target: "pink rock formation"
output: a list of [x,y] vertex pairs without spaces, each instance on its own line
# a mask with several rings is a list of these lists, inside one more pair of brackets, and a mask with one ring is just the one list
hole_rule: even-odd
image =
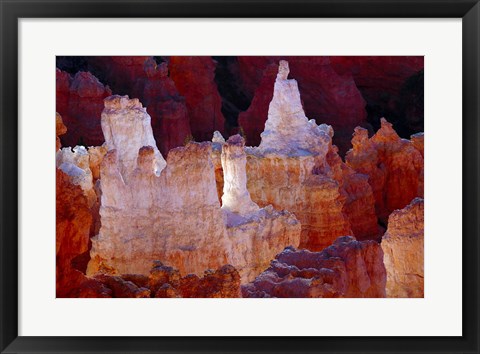
[[[243,152],[243,140],[238,136],[226,143],[224,157],[225,169],[230,174],[229,183],[224,200],[230,199],[230,208],[220,208],[215,181],[211,143],[190,143],[185,147],[170,150],[165,168],[158,174],[156,149],[145,145],[154,144],[152,133],[148,126],[148,116],[137,101],[123,97],[113,96],[105,101],[105,109],[102,115],[102,126],[105,130],[106,144],[109,150],[101,165],[101,215],[102,223],[99,235],[92,239],[91,260],[88,267],[88,274],[94,274],[108,268],[119,273],[148,274],[152,260],[160,260],[177,268],[183,274],[194,273],[199,274],[206,269],[217,268],[228,263],[236,266],[245,282],[253,279],[284,246],[298,244],[300,227],[294,216],[287,212],[278,212],[270,208],[258,209],[248,198],[245,187],[245,156]],[[240,209],[234,207],[237,200],[242,200]]]
[[[118,157],[120,165],[120,170],[123,178],[128,179],[131,172],[135,169],[137,162],[137,155],[140,148],[144,146],[152,146],[154,154],[154,166],[155,174],[159,174],[164,167],[166,163],[163,157],[158,150],[151,126],[151,119],[138,99],[129,99],[128,96],[122,96],[114,95],[105,99],[105,107],[101,114],[101,124],[105,137],[106,146],[108,150],[118,149]],[[119,146],[123,147],[120,150]]]
[[369,139],[366,130],[357,127],[352,141],[353,149],[346,154],[346,163],[359,173],[366,173],[369,177],[369,182],[375,195],[377,215],[381,219],[386,219],[393,210],[400,209],[406,206],[415,197],[423,194],[420,187],[423,183],[423,159],[422,155],[409,140],[401,139],[393,129],[392,125],[382,118],[381,122],[382,126],[373,137]]
[[342,297],[346,298],[355,297],[385,297],[386,272],[383,263],[383,253],[379,244],[374,241],[357,241],[352,237],[345,236],[339,238],[329,247],[320,252],[316,253],[305,250],[300,251],[293,248],[287,248],[273,260],[270,267],[256,278],[252,283],[242,286],[242,297]]
[[247,141],[256,142],[258,137],[254,135],[249,137],[248,133],[262,132],[267,116],[259,114],[264,113],[272,97],[271,87],[268,95],[268,85],[271,81],[271,64],[277,62],[281,59],[286,59],[290,64],[292,76],[297,79],[307,115],[315,118],[317,122],[332,125],[337,133],[336,144],[341,144],[341,150],[346,151],[349,144],[349,136],[354,127],[365,122],[366,118],[365,102],[357,88],[351,74],[340,75],[332,68],[329,57],[259,57],[243,56],[238,58],[241,78],[244,88],[253,98],[251,108],[239,118],[242,126],[247,134]]
[[211,57],[203,56],[172,56],[169,61],[170,75],[179,91],[181,95],[185,97],[186,103],[189,113],[191,131],[194,138],[198,141],[208,141],[215,130],[224,132],[225,120],[221,111],[221,98],[216,84],[214,80],[215,76],[215,68],[216,64]]
[[57,93],[57,111],[62,117],[64,123],[69,130],[61,138],[63,145],[70,146],[74,146],[78,144],[91,145],[101,145],[104,140],[100,124],[100,117],[103,107],[103,99],[111,94],[111,90],[106,86],[99,82],[97,78],[88,72],[78,72],[72,80],[69,74],[57,69],[57,83],[56,87]]
[[296,81],[288,79],[288,63],[281,60],[278,74],[275,82],[273,98],[269,106],[268,119],[265,125],[265,131],[261,134],[262,140],[258,148],[247,148],[247,166],[248,188],[253,200],[260,206],[271,205],[275,208],[288,210],[296,215],[302,225],[302,233],[300,247],[315,251],[319,251],[328,246],[341,235],[352,234],[352,223],[355,223],[355,229],[361,239],[376,238],[378,234],[374,210],[374,199],[366,178],[356,173],[342,162],[332,145],[333,130],[328,126],[323,124],[319,126],[312,120],[308,120],[303,111],[299,91]]
[[239,135],[234,135],[223,145],[221,157],[224,184],[223,185],[222,209],[229,214],[237,214],[240,216],[247,216],[256,213],[259,209],[258,205],[253,202],[247,189],[246,162],[246,154],[244,150],[244,139]]
[[389,216],[388,228],[382,240],[381,245],[384,252],[384,261],[387,272],[387,278],[386,289],[388,297],[424,297],[424,201],[420,198],[415,198],[408,206],[400,210],[395,211]]

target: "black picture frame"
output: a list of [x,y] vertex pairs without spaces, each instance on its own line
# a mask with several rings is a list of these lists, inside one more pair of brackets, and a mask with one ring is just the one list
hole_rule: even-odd
[[[100,1],[78,0],[69,1],[53,0],[0,0],[1,22],[1,112],[0,121],[1,147],[0,196],[1,200],[0,239],[1,260],[0,277],[1,290],[0,307],[0,353],[165,353],[213,352],[232,353],[263,353],[267,352],[286,353],[314,352],[323,353],[479,353],[479,241],[478,187],[479,155],[480,81],[479,77],[480,55],[480,6],[477,0],[253,0],[124,0]],[[313,17],[430,18],[462,18],[463,90],[463,140],[462,145],[463,187],[463,247],[463,335],[459,337],[24,337],[18,336],[18,171],[18,25],[18,18],[83,18],[135,17],[140,18],[165,17]]]

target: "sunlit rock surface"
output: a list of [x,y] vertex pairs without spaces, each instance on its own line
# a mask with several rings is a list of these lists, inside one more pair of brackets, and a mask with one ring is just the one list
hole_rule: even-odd
[[394,211],[389,218],[387,231],[383,237],[381,244],[384,254],[384,261],[387,272],[387,281],[386,288],[388,297],[424,297],[424,201],[420,198],[415,198],[408,206],[400,210]]
[[82,190],[87,199],[90,208],[97,200],[97,196],[94,190],[93,177],[90,167],[90,161],[89,154],[86,148],[82,146],[76,146],[73,150],[69,147],[61,148],[63,149],[57,151],[56,156],[56,166],[65,173],[70,176],[72,183],[81,187]]
[[166,168],[157,176],[155,172],[155,152],[153,147],[144,147],[137,151],[137,167],[132,171],[130,179],[126,181],[122,178],[117,150],[109,150],[102,163],[101,172],[102,202],[100,211],[102,223],[99,235],[92,240],[91,260],[88,271],[93,274],[102,268],[102,262],[122,273],[148,274],[152,261],[157,259],[174,266],[184,273],[195,273],[227,263],[227,252],[230,248],[225,226],[224,217],[219,205],[215,185],[213,167],[210,160],[210,146],[207,142],[202,144],[192,143],[183,148],[177,148],[170,151]]
[[258,205],[253,202],[247,189],[246,160],[246,154],[244,150],[244,139],[239,135],[234,135],[223,145],[222,150],[221,158],[224,182],[223,186],[222,209],[229,213],[234,213],[242,216],[249,215],[258,211],[259,209]]
[[333,57],[289,56],[282,57],[276,56],[261,57],[255,56],[238,56],[240,80],[247,94],[253,98],[249,109],[239,117],[239,122],[247,135],[247,145],[257,145],[258,137],[263,130],[266,119],[266,112],[273,96],[273,82],[275,75],[272,66],[278,64],[279,60],[284,59],[290,63],[291,76],[297,80],[302,98],[304,110],[309,118],[314,119],[319,123],[325,123],[333,126],[336,132],[334,140],[339,147],[343,154],[348,148],[351,132],[355,126],[365,123],[367,116],[365,107],[366,103],[359,90],[351,74],[347,73],[338,74],[331,64]]
[[153,135],[150,117],[138,99],[129,99],[128,96],[122,96],[114,95],[105,99],[105,107],[101,114],[101,123],[105,138],[105,142],[108,150],[116,150],[121,174],[124,179],[128,179],[136,167],[137,163],[137,156],[139,149],[145,146],[153,147],[154,157],[153,161],[155,173],[159,174],[166,164],[165,160],[158,149]]
[[[129,100],[124,97],[113,96],[105,101],[105,110],[102,116],[103,127],[108,130],[106,143],[109,150],[103,159],[100,172],[101,190],[101,205],[100,212],[102,224],[99,235],[92,239],[91,260],[88,267],[88,275],[108,270],[117,273],[148,274],[152,260],[159,260],[176,268],[183,274],[193,273],[200,274],[206,269],[214,269],[226,264],[231,264],[237,268],[243,281],[248,281],[258,274],[280,250],[289,245],[299,245],[300,225],[294,216],[286,211],[275,211],[272,207],[261,209],[250,200],[246,186],[244,142],[238,135],[221,145],[224,167],[229,175],[223,200],[228,202],[220,207],[215,180],[215,172],[212,160],[212,143],[190,143],[185,146],[173,149],[169,152],[165,169],[158,173],[157,150],[151,146],[139,147],[135,155],[135,166],[132,170],[132,149],[136,149],[142,142],[151,143],[148,126],[148,117],[136,100]],[[112,101],[121,106],[121,109],[112,109]]]
[[331,127],[323,124],[319,126],[313,120],[309,121],[303,110],[297,83],[294,79],[288,79],[289,69],[288,62],[284,61],[280,61],[277,77],[274,86],[273,98],[269,105],[268,118],[265,124],[265,128],[261,136],[261,141],[258,150],[264,154],[273,153],[285,154],[291,156],[300,156],[311,153],[317,154],[324,158],[328,150],[328,143],[331,137]]
[[272,261],[270,267],[261,274],[251,283],[242,286],[242,297],[364,297],[385,297],[385,290],[386,274],[383,262],[383,253],[379,244],[374,241],[357,241],[352,237],[345,236],[339,238],[329,247],[320,252],[311,252],[307,250],[297,250],[293,248],[287,248]]
[[[288,78],[288,63],[281,60],[275,84],[274,92],[261,142],[258,148],[247,147],[247,184],[252,200],[260,206],[272,205],[275,209],[285,209],[295,214],[302,226],[302,233],[300,247],[315,251],[319,251],[328,246],[339,236],[354,234],[361,239],[373,239],[379,236],[374,207],[374,198],[366,177],[357,173],[343,163],[332,143],[333,130],[330,126],[323,124],[319,126],[312,120],[308,120],[303,111],[299,91],[296,81]],[[217,183],[222,184],[221,180],[217,177]]]
[[349,221],[354,235],[358,240],[373,239],[382,234],[379,229],[375,209],[375,198],[371,187],[368,181],[368,176],[357,172],[343,162],[338,154],[338,150],[335,145],[331,145],[327,157],[327,161],[334,180],[338,182],[340,188],[340,192],[345,198],[343,210]]

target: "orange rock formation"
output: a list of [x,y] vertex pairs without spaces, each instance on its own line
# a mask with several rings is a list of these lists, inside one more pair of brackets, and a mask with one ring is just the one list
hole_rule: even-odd
[[382,240],[381,245],[384,252],[384,261],[387,272],[387,278],[386,289],[388,297],[424,297],[424,201],[420,198],[415,198],[408,206],[403,209],[394,211],[389,217],[388,228]]
[[423,156],[411,141],[400,138],[394,130],[391,124],[381,118],[381,129],[369,140],[367,130],[357,127],[352,140],[353,147],[347,154],[345,159],[348,166],[352,167],[355,171],[368,175],[370,184],[375,196],[377,216],[385,221],[393,210],[404,208],[415,197],[423,195],[422,184],[423,186]]

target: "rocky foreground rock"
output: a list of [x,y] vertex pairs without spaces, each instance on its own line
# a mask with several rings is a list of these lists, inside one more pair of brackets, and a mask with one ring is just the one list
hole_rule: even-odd
[[385,289],[386,275],[382,249],[379,244],[374,241],[357,241],[352,237],[345,236],[339,238],[330,246],[320,252],[313,252],[306,250],[297,250],[293,248],[287,248],[273,260],[270,267],[256,278],[252,283],[242,286],[243,297],[287,297],[291,298],[302,297],[386,297]]

